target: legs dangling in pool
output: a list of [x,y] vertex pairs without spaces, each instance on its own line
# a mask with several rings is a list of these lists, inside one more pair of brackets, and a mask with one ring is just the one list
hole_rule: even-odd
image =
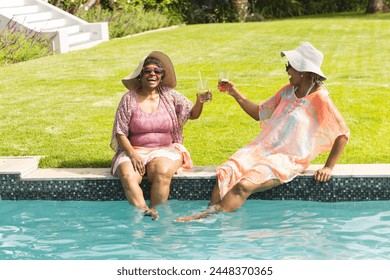
[[215,185],[211,196],[211,200],[208,209],[197,214],[179,218],[174,221],[179,222],[186,222],[191,220],[204,218],[212,214],[219,212],[233,212],[242,206],[248,197],[253,193],[265,191],[280,185],[280,181],[276,179],[272,179],[265,182],[259,185],[256,185],[251,182],[247,180],[243,179],[238,183],[221,199],[219,193],[219,189],[218,184]]
[[142,189],[141,189],[140,184],[142,180],[142,176],[136,171],[134,169],[131,162],[127,161],[120,164],[117,170],[117,173],[121,181],[126,197],[130,204],[131,204],[145,212],[145,215],[150,216],[155,220],[159,218],[155,207],[159,204],[165,202],[168,198],[170,190],[170,185],[173,174],[178,170],[182,163],[182,159],[177,160],[173,160],[163,157],[157,157],[152,160],[146,165],[147,175],[152,184],[151,188],[150,205],[147,206]]
[[147,176],[150,182],[152,182],[151,190],[150,203],[150,208],[154,208],[159,204],[167,201],[169,196],[172,177],[181,166],[183,161],[181,157],[179,160],[172,160],[168,158],[162,157],[157,157],[152,160],[146,165],[147,171]]

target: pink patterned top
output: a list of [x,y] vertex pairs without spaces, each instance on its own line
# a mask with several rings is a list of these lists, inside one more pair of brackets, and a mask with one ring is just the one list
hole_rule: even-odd
[[147,113],[142,110],[137,104],[137,106],[130,121],[130,135],[129,139],[132,146],[137,146],[151,148],[162,147],[171,145],[173,143],[173,139],[171,133],[173,123],[163,103],[164,102],[159,102],[158,108],[155,112],[151,113]]

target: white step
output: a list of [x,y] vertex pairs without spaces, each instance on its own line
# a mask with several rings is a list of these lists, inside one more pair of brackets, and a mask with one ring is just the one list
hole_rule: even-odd
[[7,7],[15,7],[22,6],[26,3],[25,2],[24,0],[0,0],[0,8]]
[[74,45],[83,43],[87,42],[91,40],[91,33],[89,32],[83,32],[85,33],[81,33],[73,34],[68,37],[69,39],[69,45]]
[[66,26],[67,23],[65,19],[59,18],[61,19],[56,19],[43,21],[37,22],[28,23],[27,25],[32,29],[40,31],[45,31],[47,30],[60,28]]
[[2,8],[0,10],[0,14],[3,14],[13,16],[25,14],[36,13],[40,12],[39,11],[39,7],[36,5],[31,5],[29,6],[8,7]]
[[[79,33],[81,30],[80,25],[70,25],[56,29],[59,30],[66,30],[68,35]],[[51,29],[47,30],[45,31],[51,31],[49,30]]]
[[14,19],[19,22],[28,23],[34,22],[41,21],[49,20],[53,18],[53,13],[49,12],[39,12],[41,13],[24,14],[15,16]]

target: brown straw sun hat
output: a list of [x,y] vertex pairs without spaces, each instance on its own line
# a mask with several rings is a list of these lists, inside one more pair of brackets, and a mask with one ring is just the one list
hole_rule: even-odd
[[176,77],[173,64],[171,60],[167,55],[162,52],[158,51],[153,51],[148,55],[143,58],[140,62],[137,68],[129,75],[122,79],[122,82],[127,89],[132,90],[136,89],[139,85],[137,78],[141,72],[143,68],[146,58],[151,57],[158,59],[163,65],[164,72],[165,72],[161,85],[166,86],[172,88],[176,88]]

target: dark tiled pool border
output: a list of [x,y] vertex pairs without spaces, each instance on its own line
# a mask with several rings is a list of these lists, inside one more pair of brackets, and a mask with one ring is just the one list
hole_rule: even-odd
[[[20,174],[0,174],[0,199],[5,200],[88,200],[99,201],[126,200],[120,181],[116,178],[109,176],[105,178],[85,178],[27,179],[22,178]],[[278,200],[300,200],[330,202],[378,200],[390,200],[390,176],[333,176],[329,182],[319,184],[315,183],[312,176],[300,176],[292,181],[270,190],[252,195],[249,199]],[[185,177],[175,176],[172,181],[170,199],[187,200],[208,200],[216,180],[214,176],[203,176]],[[149,183],[145,178],[141,185],[147,199],[149,196]]]

